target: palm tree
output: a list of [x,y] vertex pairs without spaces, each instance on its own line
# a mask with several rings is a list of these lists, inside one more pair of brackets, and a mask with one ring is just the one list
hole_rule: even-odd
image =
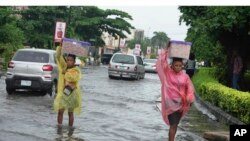
[[154,32],[154,36],[151,38],[152,44],[154,47],[163,48],[167,45],[166,44],[170,39],[165,32]]

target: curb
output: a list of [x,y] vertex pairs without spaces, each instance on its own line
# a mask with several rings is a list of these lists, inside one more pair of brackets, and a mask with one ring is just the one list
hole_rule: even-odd
[[223,123],[228,125],[233,124],[244,125],[244,123],[235,117],[225,112],[219,108],[209,103],[210,102],[202,101],[197,95],[196,97],[196,101],[201,104],[206,108],[213,114],[214,114],[219,121]]
[[[219,108],[213,105],[208,102],[201,100],[196,94],[196,101],[206,108],[207,109],[216,117],[218,121],[222,122],[222,123],[227,125],[234,124],[243,125],[244,123],[240,121],[240,120],[233,116],[225,112]],[[203,137],[209,141],[229,141],[230,139],[230,132],[228,131],[223,131],[219,132],[207,131],[209,132],[204,132]]]
[[209,141],[229,141],[229,132],[222,131],[220,132],[206,132],[203,134],[203,138],[207,139]]

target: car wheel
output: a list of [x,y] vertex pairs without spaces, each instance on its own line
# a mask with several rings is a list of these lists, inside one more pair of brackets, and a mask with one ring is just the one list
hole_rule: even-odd
[[110,80],[111,79],[114,79],[114,76],[109,75]]
[[53,82],[51,87],[48,92],[48,93],[51,97],[55,97],[57,93],[57,83],[55,82]]
[[15,90],[16,89],[6,87],[6,90],[9,95],[11,95]]
[[137,74],[135,79],[138,80],[140,80],[140,76],[139,73]]

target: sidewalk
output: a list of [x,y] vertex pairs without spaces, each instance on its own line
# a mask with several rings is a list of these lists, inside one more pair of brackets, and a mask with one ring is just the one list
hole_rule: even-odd
[[[198,97],[196,97],[196,101],[198,102],[208,109],[214,115],[215,115],[218,121],[224,124],[229,125],[233,124],[244,125],[244,123],[240,121],[240,120],[225,112],[219,108],[205,101],[203,101]],[[227,131],[223,131],[219,132],[209,131],[204,133],[203,137],[209,140],[210,141],[228,141],[230,140],[229,137],[230,136],[229,129]]]

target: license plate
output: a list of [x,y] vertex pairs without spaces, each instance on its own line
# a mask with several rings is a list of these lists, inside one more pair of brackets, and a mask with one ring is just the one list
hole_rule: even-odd
[[127,67],[125,66],[121,66],[118,68],[123,69],[127,69]]
[[31,81],[23,80],[21,80],[21,86],[31,86]]

